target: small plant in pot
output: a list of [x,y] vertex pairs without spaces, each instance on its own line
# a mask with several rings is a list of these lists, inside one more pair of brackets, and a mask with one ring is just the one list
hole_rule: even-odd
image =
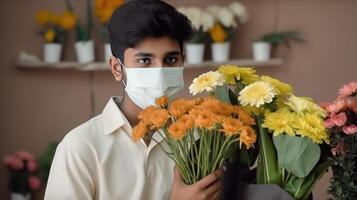
[[272,52],[273,51],[281,44],[285,45],[288,48],[290,48],[290,42],[292,41],[301,43],[304,42],[299,32],[295,31],[283,31],[279,32],[274,32],[263,35],[257,40],[253,43],[253,56],[255,60],[260,61],[265,61],[270,59]]

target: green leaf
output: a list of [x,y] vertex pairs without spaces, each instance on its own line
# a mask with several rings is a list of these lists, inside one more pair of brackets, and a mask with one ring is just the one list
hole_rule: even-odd
[[279,167],[286,169],[289,172],[300,178],[306,177],[312,170],[319,160],[320,158],[321,152],[320,148],[318,144],[312,142],[309,138],[305,137],[298,137],[286,135],[273,136],[273,141],[277,150]]
[[317,182],[327,170],[330,165],[331,165],[332,161],[331,160],[327,160],[317,165],[316,166],[310,174],[304,178],[300,178],[296,176],[291,176],[287,183],[284,187],[284,190],[288,192],[297,200],[304,200],[308,199],[311,194],[312,191]]
[[227,86],[223,85],[224,86],[218,86],[215,91],[215,92],[217,96],[220,100],[225,102],[231,104],[231,103],[228,91]]
[[271,134],[268,134],[266,129],[264,129],[261,125],[263,122],[263,115],[259,115],[257,120],[259,129],[259,138],[258,136],[259,146],[258,162],[257,173],[257,183],[260,184],[274,184],[281,185],[282,175],[280,168],[279,170],[277,155],[271,136]]

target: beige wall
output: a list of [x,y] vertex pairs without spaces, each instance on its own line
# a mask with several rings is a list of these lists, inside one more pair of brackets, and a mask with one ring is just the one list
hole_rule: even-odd
[[[90,74],[86,72],[80,72],[69,70],[22,70],[16,69],[14,64],[20,51],[25,50],[37,55],[41,55],[42,41],[35,33],[36,27],[33,17],[35,11],[42,8],[60,11],[64,8],[64,0],[0,0],[0,7],[0,120],[1,133],[0,144],[0,158],[6,154],[19,149],[25,149],[39,155],[50,141],[59,140],[72,128],[91,117],[90,90]],[[295,45],[288,51],[281,49],[280,56],[284,57],[284,65],[276,67],[264,67],[258,68],[258,72],[269,74],[288,82],[294,86],[298,95],[310,96],[319,101],[329,100],[333,99],[339,87],[345,82],[357,79],[357,22],[357,1],[352,0],[244,0],[251,14],[251,19],[248,24],[241,26],[233,45],[232,57],[236,58],[251,57],[250,49],[251,41],[263,33],[274,30],[296,29],[301,31],[308,43]],[[119,94],[123,91],[112,78],[109,72],[95,72],[94,76],[95,84],[96,113],[99,113],[110,96]],[[170,0],[169,2],[178,5],[204,5],[208,2],[229,2],[229,0]],[[6,190],[6,170],[0,164],[0,199],[8,199],[8,194]],[[327,199],[325,194],[328,183],[328,175],[319,184],[315,192],[315,198],[320,200]],[[74,60],[72,43],[73,35],[66,48],[65,60]],[[187,85],[193,77],[205,70],[191,70],[186,72]],[[85,0],[76,1],[77,8],[83,8]]]

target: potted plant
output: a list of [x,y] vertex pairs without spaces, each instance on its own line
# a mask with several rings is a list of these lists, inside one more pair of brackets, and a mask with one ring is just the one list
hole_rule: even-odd
[[57,145],[58,147],[58,142],[51,142],[47,147],[44,153],[40,156],[38,160],[39,168],[39,174],[43,182],[47,182],[49,175],[50,170],[52,163],[56,151]]
[[[86,14],[87,16],[87,22],[86,26],[85,26],[77,21],[75,28],[76,32],[76,36],[75,49],[77,57],[79,63],[84,63],[93,62],[95,58],[94,47],[94,42],[92,39],[92,28],[93,24],[92,15],[92,5],[90,0],[87,0]],[[67,10],[70,12],[74,13],[74,11],[73,7],[69,1],[70,0],[66,0]]]
[[116,9],[124,3],[124,0],[96,0],[95,3],[95,13],[100,23],[100,32],[104,46],[104,61],[108,61],[111,55],[112,55],[111,50],[110,43],[107,26],[110,18],[115,9]]
[[177,9],[191,20],[194,30],[193,36],[192,37],[190,41],[185,44],[185,46],[186,60],[188,64],[198,64],[203,62],[204,58],[205,41],[207,40],[208,36],[208,30],[212,27],[214,23],[214,19],[212,15],[204,10],[200,8],[194,7],[181,7]]
[[59,62],[61,58],[62,48],[64,40],[65,40],[66,32],[74,27],[76,19],[76,17],[73,13],[69,12],[65,12],[59,15],[50,12],[46,10],[40,10],[35,14],[36,22],[41,26],[42,30],[38,32],[44,37],[45,42],[43,50],[43,58],[45,62],[54,63]]
[[212,39],[211,52],[213,61],[220,62],[224,62],[229,59],[231,42],[235,34],[235,30],[237,29],[238,25],[237,18],[240,23],[246,23],[248,19],[248,13],[245,7],[241,4],[237,2],[234,2],[228,6],[221,6],[213,5],[206,8],[208,12],[215,16],[215,23],[213,27],[209,30],[211,41]]
[[357,170],[356,166],[357,162],[357,145],[356,147],[357,139],[357,81],[345,85],[340,89],[338,99],[331,103],[325,103],[320,105],[326,110],[328,114],[325,120],[325,126],[329,131],[331,135],[331,141],[330,146],[332,155],[330,156],[333,160],[332,170],[333,174],[330,188],[328,192],[334,197],[332,198],[338,200],[353,199],[357,199]]
[[300,33],[296,31],[283,31],[279,32],[274,32],[266,34],[262,36],[257,40],[253,43],[253,56],[255,60],[260,61],[265,61],[270,59],[272,50],[273,49],[277,48],[278,45],[283,44],[288,48],[290,48],[290,41],[302,42],[304,41],[300,35]]
[[19,151],[13,154],[5,156],[4,162],[7,167],[9,171],[9,183],[8,185],[11,192],[11,200],[29,200],[31,197],[31,193],[39,189],[41,184],[40,180],[35,174],[37,170],[37,164],[33,155],[28,152],[24,151]]

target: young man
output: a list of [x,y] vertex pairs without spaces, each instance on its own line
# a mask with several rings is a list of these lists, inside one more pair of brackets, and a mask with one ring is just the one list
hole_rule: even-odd
[[154,104],[155,99],[164,95],[172,98],[183,86],[183,44],[192,34],[191,24],[187,18],[178,12],[171,6],[159,0],[131,0],[114,12],[109,24],[109,31],[113,56],[110,60],[110,67],[116,81],[123,84],[125,88],[125,94],[124,98],[115,97],[111,98],[101,114],[76,128],[66,135],[58,147],[52,166],[46,190],[45,200],[67,199],[138,200],[180,200],[219,199],[222,170],[218,170],[193,185],[186,185],[182,182],[179,171],[174,167],[174,163],[155,142],[142,140],[136,143],[131,139],[132,127],[137,124],[138,113],[146,106]]

